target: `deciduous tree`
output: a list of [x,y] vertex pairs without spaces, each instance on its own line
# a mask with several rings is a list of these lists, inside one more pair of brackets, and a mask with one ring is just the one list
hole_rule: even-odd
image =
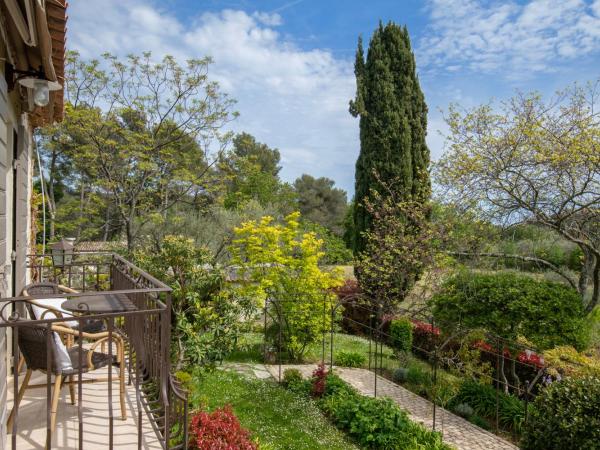
[[182,66],[170,55],[156,63],[149,52],[139,56],[132,55],[123,60],[105,53],[102,62],[82,60],[77,54],[71,54],[66,72],[67,101],[65,118],[58,131],[74,162],[75,170],[84,175],[92,190],[109,198],[124,229],[130,251],[141,228],[157,214],[163,214],[175,204],[198,189],[205,189],[206,176],[215,160],[213,150],[222,148],[228,136],[220,131],[236,115],[231,110],[232,102],[208,76],[209,58],[189,60]]
[[[451,108],[447,119],[450,129],[448,139],[449,149],[440,162],[436,171],[444,199],[464,208],[470,208],[495,223],[510,226],[520,223],[529,223],[549,228],[580,247],[583,255],[582,269],[576,278],[561,270],[556,270],[568,283],[579,291],[588,313],[600,302],[600,117],[598,111],[599,82],[586,87],[574,86],[547,100],[536,94],[520,94],[503,104],[498,111],[488,104],[464,112],[455,107]],[[552,263],[546,261],[546,267],[555,270]]]

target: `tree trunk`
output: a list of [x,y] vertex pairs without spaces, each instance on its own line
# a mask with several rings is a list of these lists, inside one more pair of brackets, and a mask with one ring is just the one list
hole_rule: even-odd
[[125,225],[126,232],[127,246],[129,253],[133,252],[133,246],[134,238],[133,227],[131,219],[127,219]]
[[107,242],[108,241],[108,237],[110,222],[110,206],[111,205],[107,204],[105,212],[105,219],[103,235],[103,242]]
[[578,289],[583,299],[585,297],[587,290],[589,281],[592,275],[593,268],[594,264],[594,256],[587,247],[579,246],[583,254],[583,261],[579,279],[578,284]]
[[586,306],[585,310],[587,314],[591,313],[600,301],[600,258],[594,255],[593,254],[594,262],[594,267],[592,276],[593,284],[593,289],[592,296],[590,300]]
[[80,199],[79,214],[79,218],[76,235],[77,240],[79,240],[81,235],[81,230],[84,216],[85,194],[85,185],[83,181],[82,180],[80,187]]
[[[54,183],[54,171],[55,173],[57,155],[55,151],[53,151],[49,171],[49,181],[47,186],[47,190],[48,209],[50,217],[50,222],[49,239],[54,241],[55,235],[56,204],[55,200]],[[43,173],[40,176],[41,183],[45,183]]]

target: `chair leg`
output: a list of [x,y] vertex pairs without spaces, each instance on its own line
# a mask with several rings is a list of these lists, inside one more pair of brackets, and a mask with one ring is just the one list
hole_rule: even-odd
[[56,420],[58,404],[59,400],[62,381],[62,375],[56,375],[55,378],[54,389],[52,393],[51,414],[51,430],[53,434],[56,426]]
[[117,347],[120,348],[119,367],[119,380],[120,396],[120,400],[122,420],[126,420],[127,416],[126,412],[125,395],[125,366],[124,349],[122,345]]
[[73,375],[69,375],[68,382],[69,382],[69,386],[71,402],[72,405],[75,405],[76,401],[75,400],[75,392],[74,377]]
[[21,355],[18,364],[17,369],[17,373],[21,373],[22,369],[25,364],[25,359],[23,355]]
[[[26,390],[32,374],[32,370],[28,368],[20,388],[19,389],[16,400],[16,408],[18,409],[20,403],[24,394],[25,390]],[[7,433],[12,433],[12,424],[14,417],[14,407],[10,413],[7,423]]]

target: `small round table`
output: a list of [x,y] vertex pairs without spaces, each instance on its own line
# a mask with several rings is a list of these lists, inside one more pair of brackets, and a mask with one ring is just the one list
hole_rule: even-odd
[[78,314],[101,314],[134,311],[138,309],[125,294],[100,293],[96,295],[82,296],[69,299],[62,303],[61,307],[65,310]]

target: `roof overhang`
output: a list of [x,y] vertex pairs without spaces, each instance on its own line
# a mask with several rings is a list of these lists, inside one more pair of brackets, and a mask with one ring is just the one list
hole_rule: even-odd
[[[7,64],[11,64],[18,71],[41,70],[49,81],[55,81],[64,86],[64,70],[67,16],[66,12],[67,4],[66,0],[0,0],[0,12],[2,16],[2,27],[3,37],[7,44]],[[64,91],[61,89],[50,93],[50,103],[44,107],[36,107],[33,103],[31,90],[15,84],[15,89],[20,89],[24,104],[24,109],[29,113],[32,126],[37,127],[53,123],[62,120],[64,106],[63,101]],[[13,80],[8,80],[10,85]]]

